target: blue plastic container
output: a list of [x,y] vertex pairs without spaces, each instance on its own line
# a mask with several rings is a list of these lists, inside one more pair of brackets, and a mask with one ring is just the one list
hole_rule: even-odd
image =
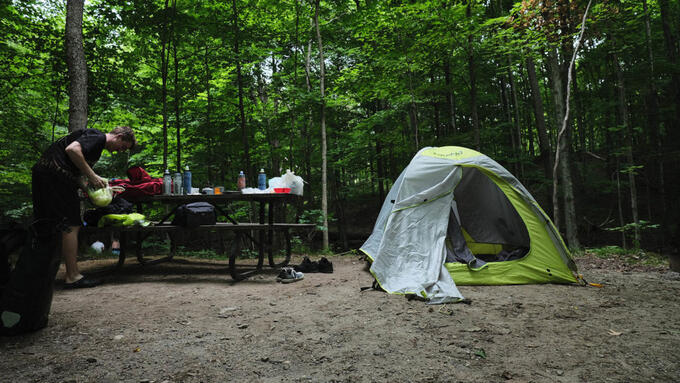
[[184,188],[184,194],[191,194],[191,173],[189,170],[189,165],[187,165],[187,166],[184,170],[184,175],[182,185]]
[[261,169],[258,175],[258,189],[263,190],[264,190],[268,187],[266,185],[267,183],[267,177],[264,171],[264,169]]
[[192,190],[192,174],[189,169],[189,166],[187,165],[184,172],[183,177],[183,182],[184,194],[188,195],[191,194]]

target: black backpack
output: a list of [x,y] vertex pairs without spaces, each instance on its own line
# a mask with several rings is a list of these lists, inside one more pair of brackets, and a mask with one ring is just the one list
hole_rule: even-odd
[[196,227],[200,225],[214,225],[217,219],[215,209],[215,207],[209,203],[205,202],[196,202],[193,203],[182,205],[177,208],[172,224],[187,227]]
[[16,265],[9,275],[9,279],[3,289],[0,299],[0,335],[14,335],[37,330],[47,325],[53,295],[54,281],[59,266],[61,255],[61,231],[67,228],[52,220],[41,220],[33,223],[24,234],[25,242]]

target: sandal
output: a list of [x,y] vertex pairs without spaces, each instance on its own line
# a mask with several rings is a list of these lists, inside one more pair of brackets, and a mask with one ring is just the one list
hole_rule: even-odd
[[70,283],[65,283],[64,285],[64,289],[90,288],[93,287],[100,285],[102,281],[98,279],[93,279],[83,276],[82,278],[74,282]]

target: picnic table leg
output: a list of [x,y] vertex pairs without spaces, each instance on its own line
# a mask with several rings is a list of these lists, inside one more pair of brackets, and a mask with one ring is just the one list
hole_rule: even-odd
[[128,237],[126,232],[122,231],[120,234],[120,249],[119,258],[116,267],[120,269],[123,265],[125,260],[126,254],[126,250],[128,247]]
[[142,252],[142,242],[143,242],[141,233],[137,232],[135,233],[136,239],[136,256],[139,263],[142,264],[146,263],[146,260],[144,260]]
[[[277,234],[280,232],[283,237],[283,241],[285,248],[285,259],[281,263],[277,264],[274,261],[273,256],[270,255],[269,259],[269,264],[271,268],[282,267],[288,265],[290,261],[291,255],[291,240],[290,233],[288,229],[284,228],[285,229],[277,229]],[[271,249],[272,243],[277,242],[281,241],[274,241],[272,236],[270,237],[270,253],[271,255]],[[274,233],[272,230],[272,234]]]
[[243,272],[238,272],[236,268],[236,259],[241,253],[242,249],[247,242],[247,234],[237,232],[233,241],[232,241],[229,260],[229,267],[230,273],[232,277],[235,281],[240,281],[257,272],[262,268],[260,267],[254,270],[250,270]]
[[276,205],[273,201],[269,203],[268,220],[268,224],[269,226],[266,233],[267,239],[267,247],[268,247],[267,251],[268,259],[270,266],[274,265],[273,251],[274,241],[273,229],[274,219],[275,205]]
[[[265,240],[265,232],[260,230],[259,235],[259,239],[258,260],[257,269],[261,270],[264,262]],[[259,205],[259,223],[264,225],[265,221],[265,202],[260,200]]]

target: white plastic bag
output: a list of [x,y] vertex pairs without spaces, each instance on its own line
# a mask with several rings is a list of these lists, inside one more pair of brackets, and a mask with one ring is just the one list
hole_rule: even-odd
[[274,177],[268,180],[268,184],[270,189],[277,188],[283,188],[290,187],[290,186],[286,184],[282,178],[283,177]]
[[296,175],[288,169],[287,169],[285,174],[281,178],[286,185],[291,188],[291,193],[298,195],[303,195],[303,191],[304,183],[302,177]]
[[97,253],[99,254],[100,252],[101,254],[105,247],[105,246],[102,242],[98,241],[95,242],[91,244],[91,248]]

